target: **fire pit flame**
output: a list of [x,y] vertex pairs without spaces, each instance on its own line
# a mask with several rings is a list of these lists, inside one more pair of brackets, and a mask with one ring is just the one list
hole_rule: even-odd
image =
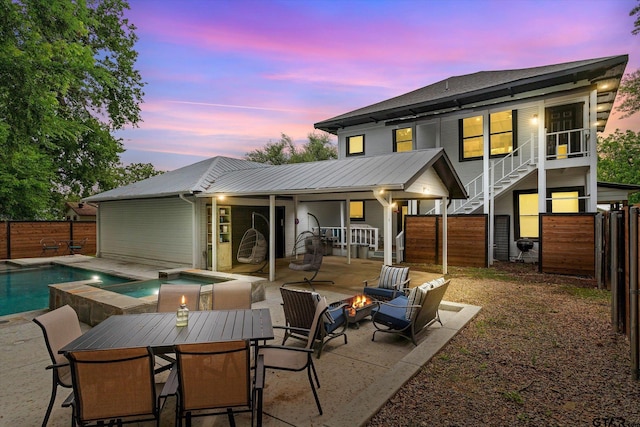
[[353,299],[351,306],[352,309],[356,310],[365,306],[371,304],[371,299],[364,295],[356,295]]

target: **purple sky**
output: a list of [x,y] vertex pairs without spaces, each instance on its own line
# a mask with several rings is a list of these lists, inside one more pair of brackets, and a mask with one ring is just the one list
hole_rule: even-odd
[[[313,130],[313,123],[417,89],[449,77],[481,71],[522,68],[629,53],[628,73],[640,68],[640,56],[636,54],[640,36],[632,36],[633,19],[628,12],[638,3],[634,0],[448,0],[401,0],[385,1],[363,0],[228,0],[131,0],[130,21],[138,27],[138,67],[146,84],[140,127],[118,132],[124,143],[123,163],[153,163],[157,169],[170,170],[218,155],[241,157],[249,151],[279,140],[282,132],[302,144]],[[640,114],[622,121],[614,112],[607,125],[606,134],[618,129],[640,131]]]

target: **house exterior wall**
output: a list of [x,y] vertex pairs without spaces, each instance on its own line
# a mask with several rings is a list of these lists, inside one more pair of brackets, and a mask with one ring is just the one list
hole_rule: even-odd
[[140,262],[149,261],[165,263],[169,266],[192,266],[192,208],[190,204],[176,197],[172,198],[113,201],[100,203],[99,220],[99,253],[101,257],[123,259]]

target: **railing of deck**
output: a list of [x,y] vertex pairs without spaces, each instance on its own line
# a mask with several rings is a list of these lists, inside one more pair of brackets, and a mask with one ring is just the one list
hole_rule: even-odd
[[[377,251],[378,249],[379,229],[377,228],[366,225],[351,225],[351,237],[349,240],[349,244],[362,245],[367,245],[372,250]],[[320,234],[324,237],[331,239],[334,243],[334,247],[339,247],[345,250],[347,245],[346,238],[346,227],[320,227]],[[312,232],[317,233],[318,231],[317,227],[314,227]]]

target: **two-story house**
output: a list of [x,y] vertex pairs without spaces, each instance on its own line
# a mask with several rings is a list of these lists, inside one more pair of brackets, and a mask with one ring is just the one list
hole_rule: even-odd
[[[456,200],[448,206],[448,214],[483,213],[489,215],[489,247],[509,245],[505,253],[517,254],[516,241],[522,238],[538,239],[538,214],[550,212],[596,212],[598,203],[597,160],[596,148],[597,134],[605,129],[628,58],[627,54],[523,69],[481,72],[449,78],[414,91],[316,123],[315,128],[337,135],[340,159],[443,147],[470,196],[465,200]],[[438,213],[442,209],[437,201],[401,201],[394,230],[401,231],[403,214]],[[352,201],[352,211],[366,213],[371,202]],[[376,218],[362,218],[376,227]],[[513,237],[494,241],[494,235]]]

